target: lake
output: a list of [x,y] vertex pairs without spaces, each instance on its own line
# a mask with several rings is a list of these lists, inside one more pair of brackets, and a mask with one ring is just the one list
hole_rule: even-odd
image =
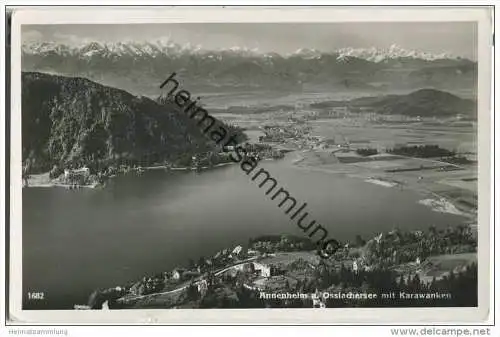
[[[103,189],[66,190],[61,188],[23,188],[23,308],[28,309],[72,309],[74,304],[85,304],[92,290],[120,285],[140,279],[146,275],[170,270],[177,266],[186,265],[189,258],[196,260],[201,256],[210,256],[220,250],[247,243],[249,238],[265,234],[287,234],[304,235],[282,210],[236,164],[198,173],[185,171],[167,172],[163,170],[148,171],[142,176],[128,175],[115,178]],[[295,154],[289,154],[284,160],[260,162],[299,203],[307,202],[310,219],[314,219],[329,230],[329,237],[352,240],[358,233],[367,239],[382,231],[388,231],[395,227],[403,229],[427,229],[431,224],[439,228],[464,222],[466,218],[436,212],[416,202],[422,197],[411,191],[388,188],[341,175],[305,170],[290,165]],[[46,301],[28,301],[25,294],[29,292],[44,292]]]

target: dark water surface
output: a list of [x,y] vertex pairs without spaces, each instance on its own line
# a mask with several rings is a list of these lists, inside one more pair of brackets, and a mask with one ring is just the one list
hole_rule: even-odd
[[[146,275],[169,270],[186,264],[189,258],[196,260],[201,256],[209,256],[224,248],[231,248],[240,243],[246,244],[249,238],[265,234],[290,234],[303,235],[300,230],[255,183],[250,180],[237,165],[233,165],[199,173],[181,172],[150,171],[141,176],[129,175],[116,178],[103,189],[66,190],[61,188],[23,188],[23,304],[25,309],[38,308],[63,309],[72,308],[74,304],[85,304],[92,290],[124,284],[141,278]],[[353,239],[357,233],[368,239],[377,233],[397,227],[404,229],[424,229],[432,225],[443,227],[465,221],[462,217],[438,213],[417,203],[420,196],[410,191],[383,187],[340,175],[303,170],[292,166],[288,158],[281,161],[260,163],[301,203],[307,201],[310,216],[329,230],[330,237],[341,239]],[[45,292],[45,301],[28,301],[26,292]]]

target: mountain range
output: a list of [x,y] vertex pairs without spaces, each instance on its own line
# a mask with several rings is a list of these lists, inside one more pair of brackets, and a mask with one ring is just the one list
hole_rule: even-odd
[[295,52],[284,55],[276,53],[261,53],[256,50],[236,47],[223,50],[207,50],[189,45],[183,46],[170,41],[104,43],[96,41],[75,45],[47,42],[22,44],[22,68],[26,71],[40,71],[72,76],[82,76],[109,85],[146,95],[157,93],[159,83],[172,72],[176,72],[189,87],[198,91],[223,91],[256,89],[303,90],[308,87],[320,86],[324,90],[367,90],[382,92],[395,88],[412,90],[427,87],[449,90],[475,90],[477,74],[477,62],[444,54],[437,55],[405,49],[395,46],[384,49],[343,48],[332,52],[325,52],[309,49],[300,49]]
[[[145,41],[107,42],[84,42],[80,44],[68,44],[52,42],[27,42],[22,45],[22,51],[29,54],[35,54],[54,51],[59,53],[68,55],[73,54],[78,54],[89,57],[97,53],[119,56],[127,55],[168,55],[172,56],[189,55],[199,55],[230,54],[244,56],[259,56],[270,57],[281,56],[277,53],[271,52],[266,53],[261,52],[256,48],[252,49],[244,47],[233,47],[225,49],[213,50],[204,49],[200,46],[193,46],[190,44],[181,45],[169,39],[167,40]],[[390,59],[409,58],[427,60],[460,59],[462,58],[446,53],[436,54],[413,50],[406,49],[394,44],[387,48],[356,48],[348,47],[339,49],[330,53],[338,55],[339,60],[349,57],[356,57],[375,62],[382,62]],[[306,58],[319,58],[324,54],[329,54],[315,49],[301,48],[294,52],[283,55],[285,57],[300,56]]]
[[[102,85],[84,78],[74,78],[31,72],[22,72],[22,160],[32,173],[47,171],[58,164],[78,166],[98,161],[106,165],[124,163],[150,164],[167,160],[174,160],[182,156],[190,156],[194,153],[210,150],[214,147],[196,124],[173,103],[163,100],[154,101],[143,96],[139,97],[122,90]],[[228,131],[238,131],[228,125]]]

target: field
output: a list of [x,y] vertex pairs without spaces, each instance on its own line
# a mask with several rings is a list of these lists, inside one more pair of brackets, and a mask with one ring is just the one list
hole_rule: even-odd
[[431,281],[434,276],[438,279],[450,273],[450,271],[459,272],[468,265],[475,262],[477,263],[477,253],[465,253],[463,254],[444,255],[429,257],[420,267],[420,277],[422,281]]
[[[460,213],[469,217],[471,222],[475,222],[477,210],[477,123],[450,118],[443,120],[434,118],[420,119],[407,119],[395,116],[385,117],[370,113],[349,115],[342,118],[319,118],[313,111],[296,109],[288,111],[278,111],[254,114],[225,113],[218,117],[225,119],[246,129],[252,142],[257,142],[265,125],[283,129],[298,126],[292,121],[302,119],[304,128],[310,127],[311,131],[301,139],[287,139],[281,143],[269,143],[275,146],[282,146],[296,150],[295,165],[299,168],[346,175],[388,187],[414,190],[422,194],[423,199],[433,199],[428,205],[446,202],[452,204]],[[390,155],[387,150],[403,146],[426,145],[437,145],[473,161],[466,164],[452,164],[440,161],[440,158],[414,158]],[[379,154],[367,157],[356,154],[356,149],[375,148]],[[456,214],[452,207],[436,207],[436,211],[452,210]],[[309,140],[310,136],[321,142]]]

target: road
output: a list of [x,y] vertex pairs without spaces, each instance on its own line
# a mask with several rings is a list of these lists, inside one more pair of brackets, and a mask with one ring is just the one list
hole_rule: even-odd
[[[192,284],[196,285],[204,280],[202,277],[201,279],[197,280],[192,283],[191,282],[191,281],[183,286],[180,287],[175,289],[163,292],[155,293],[144,295],[138,295],[133,297],[129,297],[126,299],[127,301],[132,300],[136,300],[140,299],[154,296],[158,296],[176,293],[177,292],[182,291],[186,289]],[[213,276],[217,276],[233,268],[257,259],[259,257],[253,257],[239,262],[235,264],[224,268],[215,272]]]

